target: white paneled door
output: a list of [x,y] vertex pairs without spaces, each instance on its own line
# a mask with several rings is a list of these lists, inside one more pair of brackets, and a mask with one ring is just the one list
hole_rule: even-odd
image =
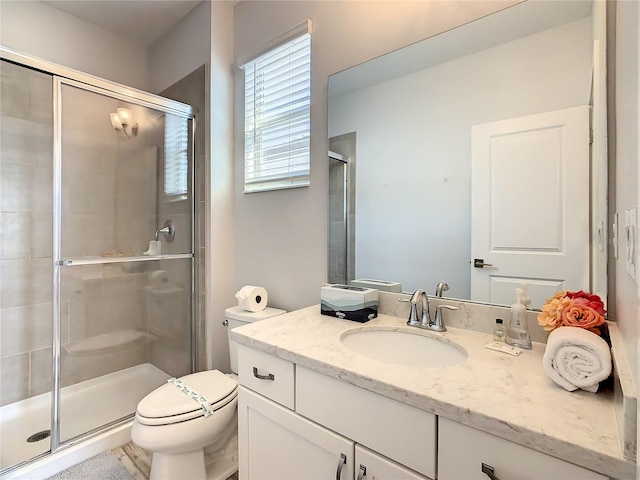
[[509,305],[515,300],[514,289],[526,282],[530,284],[529,294],[534,308],[540,308],[546,298],[561,289],[589,289],[590,228],[589,221],[590,186],[589,106],[582,106],[472,126],[472,217],[471,300]]

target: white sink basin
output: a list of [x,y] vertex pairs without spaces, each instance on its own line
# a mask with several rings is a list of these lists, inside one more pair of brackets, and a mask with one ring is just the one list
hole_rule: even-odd
[[341,337],[341,342],[345,347],[358,354],[382,363],[398,365],[428,368],[450,366],[466,360],[467,356],[466,350],[458,344],[442,339],[425,335],[419,330],[396,330],[377,328],[364,328],[347,331]]

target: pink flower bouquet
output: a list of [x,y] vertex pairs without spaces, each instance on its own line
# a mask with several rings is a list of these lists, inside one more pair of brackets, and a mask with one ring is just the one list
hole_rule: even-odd
[[538,323],[543,327],[545,331],[550,332],[561,326],[569,326],[583,328],[600,335],[601,331],[599,327],[605,324],[605,317],[606,311],[603,303],[599,296],[581,290],[577,292],[565,291],[558,292],[552,297],[547,299],[538,316]]

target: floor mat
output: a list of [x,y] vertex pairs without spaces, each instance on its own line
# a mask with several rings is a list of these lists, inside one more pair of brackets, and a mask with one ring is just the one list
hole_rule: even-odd
[[102,480],[132,480],[133,477],[122,464],[119,460],[118,457],[108,450],[89,458],[58,473],[45,480],[94,480],[99,477]]

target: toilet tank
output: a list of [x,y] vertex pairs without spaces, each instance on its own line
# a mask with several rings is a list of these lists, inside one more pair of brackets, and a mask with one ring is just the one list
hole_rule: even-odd
[[239,306],[233,306],[235,307],[230,307],[225,310],[225,317],[227,328],[228,339],[231,369],[233,373],[237,374],[237,343],[231,340],[230,333],[231,329],[257,321],[262,320],[285,313],[287,311],[268,307],[263,310],[258,312],[250,312],[245,310]]

